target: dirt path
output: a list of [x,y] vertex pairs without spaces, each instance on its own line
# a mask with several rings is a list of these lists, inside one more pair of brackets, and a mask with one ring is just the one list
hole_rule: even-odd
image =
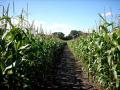
[[95,89],[94,89],[92,85],[91,85],[87,82],[87,78],[86,74],[82,71],[82,66],[81,66],[79,61],[76,61],[73,55],[69,49],[67,45],[66,45],[64,50],[64,54],[63,55],[57,64],[56,68],[53,69],[55,70],[52,70],[50,75],[48,75],[48,78],[45,84],[40,86],[42,87],[40,88],[44,88],[48,90],[48,89],[61,90],[97,90]]

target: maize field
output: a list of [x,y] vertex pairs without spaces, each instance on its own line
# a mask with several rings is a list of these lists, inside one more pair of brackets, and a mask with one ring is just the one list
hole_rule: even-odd
[[[61,40],[54,38],[53,37],[48,35],[48,36],[41,34],[42,35],[34,34],[32,32],[33,28],[32,24],[31,26],[29,25],[28,27],[28,23],[25,27],[23,17],[22,13],[21,16],[19,19],[20,23],[16,25],[12,23],[12,17],[9,17],[7,11],[3,13],[3,14],[0,18],[0,60],[0,88],[2,88],[2,90],[22,90],[26,89],[26,88],[30,90],[36,83],[37,85],[37,81],[41,81],[45,79],[47,74],[49,73],[49,71],[54,64],[55,60],[60,56],[64,48],[64,42]],[[24,24],[24,27],[21,26],[23,26]]]
[[[3,90],[32,90],[36,87],[41,88],[42,84],[44,81],[48,82],[47,79],[51,70],[52,69],[56,67],[59,72],[54,75],[58,75],[56,77],[52,76],[52,79],[57,78],[59,78],[55,80],[62,86],[56,86],[61,88],[60,90],[68,90],[66,88],[66,87],[70,89],[71,90],[88,90],[83,88],[89,88],[90,84],[86,87],[87,84],[83,82],[82,81],[77,74],[82,72],[81,66],[80,64],[75,72],[76,57],[80,62],[76,63],[81,63],[84,69],[88,74],[88,78],[91,82],[97,86],[98,85],[101,89],[102,90],[120,90],[120,27],[114,25],[114,22],[109,22],[100,15],[102,22],[98,27],[97,30],[93,30],[93,32],[88,35],[82,35],[74,40],[66,41],[61,40],[52,36],[53,35],[46,35],[43,33],[36,33],[34,26],[28,22],[27,18],[23,14],[23,10],[22,13],[17,18],[19,22],[18,23],[14,23],[14,17],[8,15],[9,9],[9,5],[8,7],[5,11],[3,6],[3,12],[1,16],[0,17],[0,88]],[[91,90],[100,90],[98,89],[94,89],[94,87],[95,86],[91,86],[93,89],[88,89]],[[62,84],[58,81],[62,80]],[[67,42],[68,46],[67,48],[66,42]],[[65,44],[66,46],[65,50],[64,51]],[[72,54],[73,52],[74,56],[73,58]],[[62,55],[63,55],[62,59],[60,59]],[[64,89],[62,88],[60,87],[64,86]],[[55,85],[54,88],[56,88]]]
[[[100,17],[102,18],[102,22],[99,26],[98,30],[95,31],[95,29],[90,35],[86,36],[82,36],[75,40],[68,42],[69,47],[70,47],[74,54],[83,64],[85,68],[88,72],[89,77],[91,77],[94,83],[99,83],[99,85],[103,87],[107,90],[119,90],[120,88],[120,27],[116,27],[115,28],[114,23],[110,23],[101,16]],[[111,31],[109,30],[112,29]]]

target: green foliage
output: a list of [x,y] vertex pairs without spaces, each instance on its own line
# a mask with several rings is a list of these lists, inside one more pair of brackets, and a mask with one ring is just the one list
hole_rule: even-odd
[[61,32],[56,32],[52,33],[52,35],[58,38],[63,39],[64,39],[64,34]]
[[[41,86],[36,84],[45,79],[51,68],[54,64],[55,60],[57,60],[58,56],[62,53],[64,47],[64,43],[58,39],[47,36],[43,35],[45,36],[36,35],[32,34],[31,31],[32,28],[27,27],[29,28],[18,27],[12,24],[11,19],[11,18],[7,16],[4,16],[0,18],[0,23],[4,24],[2,25],[4,26],[0,27],[0,88],[4,89],[5,90],[21,90],[28,89],[32,90],[37,86]],[[9,27],[6,26],[9,24]],[[6,21],[3,23],[1,22]],[[22,22],[20,23],[23,24]],[[22,20],[22,18],[20,19]]]
[[72,30],[71,30],[70,34],[67,36],[71,37],[71,39],[77,38],[78,37],[84,33],[82,31]]
[[[107,90],[119,90],[120,88],[120,28],[113,28],[113,23],[109,23],[103,18],[102,17],[103,21],[103,25],[102,23],[99,27],[99,32],[95,32],[95,31],[90,35],[86,37],[85,36],[81,36],[81,37],[73,41],[71,41],[69,42],[69,46],[75,54],[87,67],[88,71],[95,80],[97,82]],[[110,27],[111,28],[116,31],[109,31]]]

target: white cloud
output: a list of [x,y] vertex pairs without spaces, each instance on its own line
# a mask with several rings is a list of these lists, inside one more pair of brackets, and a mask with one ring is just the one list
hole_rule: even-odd
[[48,33],[49,34],[55,32],[62,32],[66,35],[68,35],[71,30],[74,29],[73,26],[67,25],[68,24],[56,23],[48,23],[44,21],[36,21],[35,19],[34,23],[35,27],[39,27],[39,29],[41,24],[44,31],[44,33]]
[[[54,32],[62,32],[66,35],[68,35],[69,34],[71,30],[82,30],[84,32],[88,32],[88,31],[89,27],[87,26],[83,26],[79,27],[78,25],[78,27],[73,25],[72,26],[67,24],[61,23],[48,23],[44,21],[34,21],[34,25],[37,27],[40,27],[41,24],[44,32],[44,33],[49,34],[53,33]],[[90,33],[92,31],[90,30],[89,30]]]
[[69,34],[70,30],[74,29],[73,28],[72,26],[66,24],[54,23],[53,24],[49,24],[46,28],[47,30],[51,30],[51,32],[62,32],[67,35]]
[[[88,30],[88,28],[86,28],[86,26],[84,26],[84,28],[78,27],[72,25],[72,26],[67,24],[64,24],[64,23],[49,23],[45,21],[38,21],[38,20],[34,20],[34,21],[33,20],[29,20],[29,22],[31,24],[33,23],[34,24],[34,27],[37,29],[38,28],[40,29],[42,25],[43,30],[45,34],[50,34],[54,32],[63,32],[65,35],[68,35],[69,34],[71,30],[81,30],[81,29],[87,32],[86,30]],[[18,24],[19,20],[17,19],[14,20],[14,24]],[[13,20],[12,20],[13,21]],[[34,23],[33,22],[34,22]],[[39,31],[38,32],[39,32]]]
[[[32,23],[36,29],[39,28],[40,30],[41,26],[42,26],[44,33],[50,34],[54,32],[62,32],[66,35],[68,35],[71,30],[74,29],[73,26],[67,25],[68,24],[58,23],[49,23],[45,21],[31,20],[29,20],[29,22],[32,26]],[[15,23],[14,24],[18,25],[19,21],[18,19],[15,19],[11,21]],[[39,32],[39,31],[38,30],[38,32]]]
[[108,16],[112,16],[112,12],[108,12],[100,14],[103,16],[107,16],[106,17]]

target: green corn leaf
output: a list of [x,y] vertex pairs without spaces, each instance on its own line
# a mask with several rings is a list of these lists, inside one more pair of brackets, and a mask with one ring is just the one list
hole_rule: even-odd
[[118,88],[120,83],[120,80],[118,79],[116,79],[116,88]]
[[113,43],[115,46],[118,46],[118,42],[114,40]]
[[108,57],[107,55],[108,61],[109,66],[111,66],[111,62],[112,56],[110,54]]
[[2,36],[2,40],[6,37],[9,32],[7,29],[6,31]]
[[5,21],[9,22],[10,26],[12,26],[13,29],[14,27],[14,26],[11,21],[11,18],[7,16],[2,16],[4,17],[0,18],[0,22],[2,20],[7,20]]
[[109,33],[104,33],[104,36],[103,36],[105,40],[105,41],[109,42],[110,40]]
[[30,46],[28,43],[27,45],[23,46],[20,47],[19,50],[22,50]]
[[100,14],[99,13],[100,18],[105,22],[107,22],[105,18]]
[[13,56],[14,55],[9,55],[6,60],[6,61],[12,58]]
[[115,79],[119,79],[117,77],[117,71],[114,70],[113,72],[114,76]]
[[120,52],[120,45],[117,46],[117,47]]
[[10,65],[8,66],[4,69],[3,73],[4,75],[6,71],[14,67],[15,67],[16,61],[14,62]]

